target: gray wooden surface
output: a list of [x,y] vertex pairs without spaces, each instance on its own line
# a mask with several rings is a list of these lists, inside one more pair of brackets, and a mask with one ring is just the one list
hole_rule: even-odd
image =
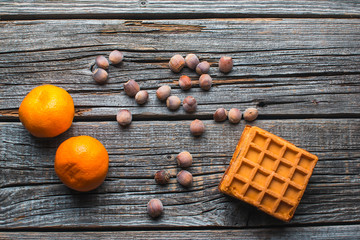
[[[220,239],[310,239],[359,239],[360,209],[358,205],[360,193],[360,70],[360,34],[359,1],[202,1],[182,2],[141,0],[129,2],[117,1],[83,1],[75,3],[64,1],[1,1],[0,9],[0,239],[37,239],[41,238],[78,239],[124,238],[129,239]],[[269,216],[244,203],[220,194],[216,188],[228,164],[246,122],[242,120],[241,124],[215,123],[211,116],[218,107],[237,108],[258,107],[260,118],[251,124],[272,132],[317,155],[320,159],[292,222],[284,223]],[[98,138],[108,150],[110,157],[109,173],[103,185],[94,191],[81,194],[68,189],[57,178],[53,169],[54,154],[60,143],[70,136],[89,135]],[[34,87],[46,83],[64,87],[74,98],[76,113],[75,122],[67,132],[51,140],[34,138],[19,123],[17,110],[24,96]],[[172,73],[167,66],[169,58],[176,53],[184,55],[193,51],[202,59],[210,62],[214,86],[209,92],[204,92],[196,85],[188,92],[181,91],[177,82],[180,75]],[[162,187],[155,184],[153,176],[158,169],[166,168],[174,175],[179,171],[173,158],[182,150],[189,150],[194,156],[194,163],[190,170],[194,175],[194,187],[184,190],[173,177],[169,185]],[[155,96],[156,88],[167,83],[181,99],[192,94],[199,102],[198,112],[188,115],[181,109],[172,113]],[[107,55],[113,48],[124,52],[125,60],[120,67],[111,66],[109,83],[103,86],[96,85],[90,77],[96,55]],[[129,79],[134,79],[151,94],[149,103],[141,107],[123,93],[123,84]],[[160,198],[164,204],[164,214],[159,220],[152,220],[146,213],[146,203],[153,197]],[[120,108],[130,109],[134,115],[134,121],[130,128],[123,129],[115,122],[115,115]],[[217,72],[217,61],[223,54],[234,57],[234,71],[227,75]],[[189,123],[196,118],[204,119],[206,132],[202,138],[193,138],[189,132]],[[186,69],[181,74],[187,74],[197,83],[197,75]]]

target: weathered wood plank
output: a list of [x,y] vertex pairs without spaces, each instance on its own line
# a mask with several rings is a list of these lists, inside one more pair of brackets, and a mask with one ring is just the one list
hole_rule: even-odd
[[194,17],[231,16],[235,17],[248,16],[269,16],[276,15],[297,17],[302,16],[312,17],[317,16],[356,17],[360,17],[360,4],[357,0],[339,2],[330,0],[314,1],[307,0],[303,1],[298,0],[290,1],[229,1],[158,1],[150,0],[128,1],[100,1],[90,0],[78,2],[62,1],[32,1],[28,0],[24,1],[16,0],[18,1],[2,1],[0,4],[0,15],[1,19],[33,18],[77,17],[88,18],[100,17],[133,18],[175,18]]
[[[113,20],[24,21],[2,22],[2,32],[0,56],[0,119],[16,119],[16,110],[25,94],[39,84],[50,83],[62,86],[72,94],[81,117],[112,118],[119,108],[130,108],[139,118],[152,117],[185,117],[183,110],[173,113],[166,110],[163,104],[154,98],[154,89],[166,82],[176,89],[174,93],[183,98],[191,93],[199,100],[198,116],[209,116],[218,106],[244,108],[254,106],[262,107],[261,112],[264,116],[297,115],[324,115],[359,114],[360,90],[359,82],[360,26],[358,19],[232,19],[224,22],[217,18],[206,20],[173,20],[135,21]],[[173,74],[167,67],[168,59],[177,52],[184,55],[189,52],[195,52],[202,58],[212,63],[211,72],[215,85],[209,93],[203,92],[196,86],[189,92],[181,92],[176,84],[180,74]],[[125,51],[125,63],[119,67],[110,67],[110,83],[102,87],[93,83],[90,70],[96,55],[107,54],[114,48]],[[126,97],[122,91],[122,84],[131,78],[137,80],[143,89],[149,89],[151,96],[150,101],[144,108],[138,108],[133,100]],[[234,71],[227,75],[217,72],[217,62],[219,57],[226,54],[233,56],[235,63]],[[196,81],[197,75],[185,68],[182,74],[188,74]]]
[[355,239],[360,238],[360,225],[345,225],[343,226],[326,226],[304,227],[292,227],[270,228],[243,229],[223,230],[190,230],[182,231],[178,230],[146,231],[105,231],[97,232],[93,231],[77,232],[4,232],[0,232],[0,239],[50,239],[85,239],[89,240],[96,239],[145,239],[149,240],[170,239],[250,239],[254,240],[259,239],[285,239],[322,239],[327,240],[350,239]]
[[[114,122],[76,122],[65,134],[50,140],[37,139],[30,136],[19,123],[0,123],[0,137],[2,141],[0,148],[0,228],[4,229],[50,227],[62,228],[71,227],[89,227],[93,228],[114,227],[174,227],[197,226],[253,226],[284,225],[279,221],[274,219],[248,205],[220,194],[216,188],[229,161],[245,124],[233,125],[226,122],[218,124],[211,121],[205,121],[207,131],[202,138],[196,139],[191,136],[188,129],[190,121],[135,121],[128,129],[122,129]],[[360,197],[360,123],[359,119],[305,119],[303,120],[257,120],[253,124],[270,131],[319,156],[319,161],[301,202],[290,225],[297,224],[360,222],[360,208],[358,204]],[[60,183],[53,170],[53,161],[55,152],[60,143],[69,137],[78,135],[90,135],[99,139],[108,150],[110,157],[110,169],[105,183],[98,189],[89,193],[82,194],[71,191]],[[184,189],[177,184],[174,177],[166,187],[157,186],[152,178],[154,173],[161,168],[167,168],[174,176],[178,170],[174,158],[181,150],[187,150],[194,154],[194,163],[190,170],[194,176],[194,186],[188,190]],[[164,216],[155,222],[146,215],[146,202],[153,197],[161,198],[165,207]]]

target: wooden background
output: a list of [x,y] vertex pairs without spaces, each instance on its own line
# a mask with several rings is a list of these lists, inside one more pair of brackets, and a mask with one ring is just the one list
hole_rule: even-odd
[[[314,238],[319,239],[360,238],[360,103],[360,1],[354,1],[170,1],[87,1],[1,1],[0,9],[0,239],[24,238],[29,239],[49,238],[66,239],[132,238],[141,239],[220,239],[266,239]],[[219,107],[244,109],[257,106],[260,113],[259,119],[251,123],[280,136],[317,155],[320,159],[292,221],[285,224],[246,204],[219,193],[216,187],[229,162],[246,122],[242,120],[240,124],[216,123],[212,120],[212,113]],[[68,138],[76,135],[90,135],[100,140],[108,150],[110,158],[109,172],[103,185],[90,193],[72,192],[60,182],[53,169],[54,154],[59,144]],[[18,121],[18,108],[23,98],[33,88],[47,82],[64,88],[72,95],[76,106],[76,116],[72,127],[65,133],[53,139],[40,139],[32,137]],[[177,82],[182,73],[197,81],[197,75],[185,68],[181,74],[173,74],[167,67],[171,55],[195,53],[202,59],[210,62],[214,85],[208,93],[195,86],[188,92],[181,91]],[[194,176],[194,186],[188,190],[179,186],[175,178],[165,187],[156,185],[153,176],[156,171],[165,168],[175,176],[178,170],[174,157],[182,150],[189,150],[194,155],[194,163],[190,170]],[[122,51],[125,56],[123,65],[109,68],[109,83],[103,86],[96,85],[90,76],[95,57],[101,54],[108,55],[114,48]],[[173,113],[155,97],[156,88],[165,84],[171,85],[173,94],[183,99],[190,94],[198,100],[198,112],[188,115],[181,109]],[[141,107],[123,93],[123,84],[130,79],[135,79],[150,95],[150,102]],[[161,199],[164,205],[164,215],[155,221],[146,214],[146,203],[153,197]],[[123,107],[133,112],[134,120],[130,128],[122,129],[115,120],[117,111]],[[189,132],[189,123],[197,117],[205,121],[206,132],[202,138],[193,138]],[[234,58],[234,70],[226,75],[218,72],[217,61],[223,54]]]

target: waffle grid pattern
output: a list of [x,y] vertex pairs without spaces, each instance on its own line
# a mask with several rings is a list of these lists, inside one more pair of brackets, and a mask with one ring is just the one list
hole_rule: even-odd
[[253,127],[250,131],[249,140],[243,145],[242,150],[230,166],[231,177],[226,185],[227,193],[243,200],[284,221],[289,221],[292,217],[299,203],[317,161],[317,157],[303,150],[272,134],[258,128]]

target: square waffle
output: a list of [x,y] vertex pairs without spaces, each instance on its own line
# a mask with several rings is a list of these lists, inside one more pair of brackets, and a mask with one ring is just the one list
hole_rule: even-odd
[[222,178],[219,186],[219,190],[224,193],[242,200],[283,221],[290,221],[301,199],[318,159],[316,156],[300,148],[277,136],[257,127],[246,126],[239,141],[229,166]]

